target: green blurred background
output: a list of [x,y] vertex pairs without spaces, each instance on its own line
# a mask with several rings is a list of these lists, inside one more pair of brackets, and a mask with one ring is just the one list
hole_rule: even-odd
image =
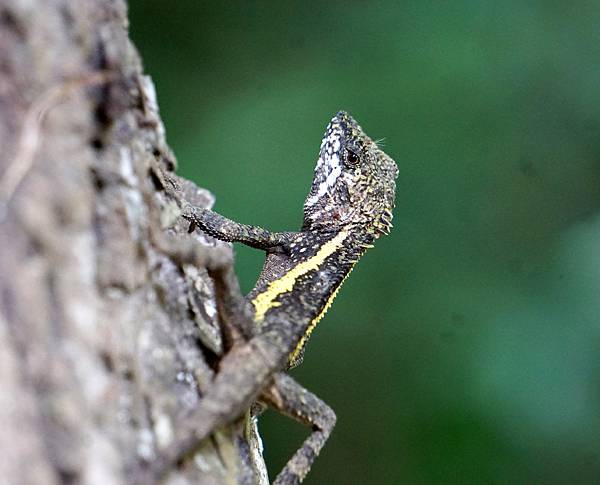
[[[400,167],[394,231],[363,258],[310,342],[303,365],[292,374],[337,410],[338,424],[306,484],[535,484],[600,483],[600,2],[483,1],[223,2],[136,0],[130,2],[131,33],[155,82],[169,141],[179,160],[180,172],[216,194],[216,210],[236,220],[279,230],[298,229],[322,133],[329,119],[339,108],[349,110],[373,138],[385,138],[385,149]],[[267,460],[273,477],[307,433],[302,427],[269,411],[261,420]],[[244,289],[249,291],[262,265],[262,253],[238,247],[237,267]]]

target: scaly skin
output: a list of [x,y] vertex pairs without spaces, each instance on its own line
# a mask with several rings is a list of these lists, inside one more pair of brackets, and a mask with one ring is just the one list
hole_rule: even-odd
[[358,260],[380,235],[390,233],[398,167],[360,127],[349,114],[339,111],[329,124],[321,145],[312,185],[304,206],[304,224],[299,232],[273,233],[257,227],[237,223],[206,209],[185,207],[183,216],[206,233],[225,241],[236,241],[266,251],[266,258],[262,272],[255,286],[246,298],[252,306],[255,327],[247,341],[233,346],[221,362],[218,374],[196,410],[184,419],[189,425],[176,427],[185,430],[151,467],[152,477],[161,476],[177,460],[189,453],[216,428],[238,418],[258,398],[283,413],[311,427],[313,431],[275,480],[276,484],[296,484],[303,480],[328,437],[335,422],[335,413],[322,401],[281,372],[301,362],[306,342],[315,326],[330,306],[340,287]]

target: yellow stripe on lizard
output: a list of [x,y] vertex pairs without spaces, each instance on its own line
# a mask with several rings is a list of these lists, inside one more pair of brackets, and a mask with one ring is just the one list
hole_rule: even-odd
[[320,320],[321,320],[332,304],[343,283],[345,282],[354,267],[354,264],[340,283],[330,296],[320,313],[310,323],[306,331],[289,357],[289,362],[290,366],[297,366],[296,362],[300,355],[304,346],[310,337],[314,329]]
[[342,231],[329,241],[324,244],[314,256],[296,266],[290,271],[278,279],[271,282],[265,291],[257,295],[252,301],[255,311],[255,319],[258,323],[262,322],[267,311],[272,308],[280,306],[280,302],[274,301],[281,295],[291,291],[299,277],[313,270],[318,270],[321,264],[340,247],[348,235],[347,231]]

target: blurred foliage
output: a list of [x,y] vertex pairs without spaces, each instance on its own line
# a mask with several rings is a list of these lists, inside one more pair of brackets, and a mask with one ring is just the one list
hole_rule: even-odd
[[[599,2],[485,1],[225,2],[131,0],[131,33],[156,84],[170,143],[178,156],[181,172],[217,195],[216,210],[237,220],[279,230],[298,228],[322,133],[330,117],[339,109],[349,110],[373,138],[385,138],[385,149],[400,165],[395,230],[363,258],[308,346],[305,363],[292,374],[336,409],[339,424],[306,483],[441,484],[534,484],[597,483],[600,476],[600,66],[600,6]],[[270,412],[261,421],[271,473],[275,473],[307,433],[303,428]],[[244,289],[250,289],[261,267],[262,253],[239,247],[237,265]]]

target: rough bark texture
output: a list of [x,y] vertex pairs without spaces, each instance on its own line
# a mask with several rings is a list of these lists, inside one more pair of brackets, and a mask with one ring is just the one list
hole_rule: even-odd
[[[127,34],[126,5],[120,0],[0,0],[0,285],[0,482],[14,484],[95,483],[125,483],[138,462],[151,459],[172,434],[172,417],[196,405],[223,348],[212,286],[205,269],[180,263],[167,248],[175,240],[192,241],[179,217],[178,201],[168,193],[176,193],[205,208],[213,203],[211,194],[173,175],[174,161],[165,141],[150,80],[142,76],[140,59]],[[167,479],[179,483],[252,483],[252,475],[242,423],[234,423],[201,445],[193,459]],[[204,244],[221,244],[207,239]]]

